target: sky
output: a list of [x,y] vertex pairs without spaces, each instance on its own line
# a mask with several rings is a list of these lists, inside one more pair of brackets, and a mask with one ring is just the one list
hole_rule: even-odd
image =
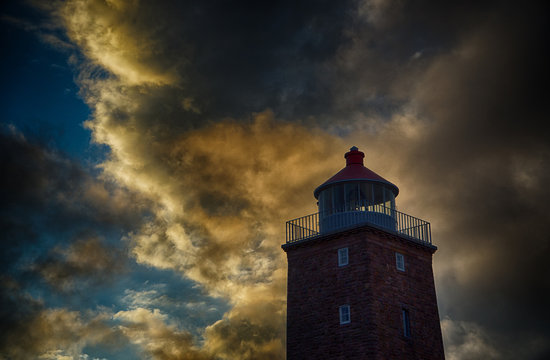
[[283,359],[285,346],[286,287],[285,228],[285,221],[316,212],[313,190],[344,166],[343,154],[353,145],[366,153],[365,165],[399,187],[398,210],[431,222],[433,242],[438,247],[433,263],[446,359],[550,359],[550,237],[546,226],[550,223],[549,39],[548,7],[542,2],[361,0],[349,1],[254,1],[32,0],[2,2],[0,13],[1,36],[0,161],[2,169],[1,191],[0,359]]

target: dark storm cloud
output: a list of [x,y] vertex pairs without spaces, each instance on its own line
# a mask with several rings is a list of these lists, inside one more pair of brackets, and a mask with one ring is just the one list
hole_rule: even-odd
[[[210,120],[230,116],[237,119],[270,108],[287,119],[303,119],[313,116],[346,122],[357,111],[386,116],[406,101],[411,84],[404,83],[402,78],[424,69],[434,55],[450,51],[462,35],[476,24],[490,17],[495,7],[490,1],[471,2],[391,1],[282,1],[271,3],[244,0],[231,2],[214,0],[199,2],[126,2],[72,1],[52,5],[36,4],[59,17],[51,24],[43,26],[43,35],[59,36],[59,25],[65,25],[70,38],[79,45],[84,55],[101,67],[131,84],[165,84],[177,85],[171,89],[156,89],[158,104],[151,97],[146,101],[154,112],[149,118],[161,117],[175,126],[202,125],[204,119]],[[85,73],[91,77],[98,74]]]
[[189,79],[196,97],[205,101],[210,112],[241,116],[253,111],[260,111],[268,107],[279,108],[289,97],[298,102],[306,101],[317,92],[316,74],[323,63],[332,57],[345,38],[343,31],[344,25],[350,21],[353,15],[349,8],[349,2],[322,1],[314,3],[295,1],[271,2],[240,1],[231,3],[213,2],[205,6],[183,29],[186,34],[197,34],[189,40],[194,44],[192,62],[194,66]]
[[140,202],[118,189],[112,184],[95,180],[77,163],[63,156],[63,154],[37,143],[28,142],[17,130],[3,130],[0,134],[0,164],[3,175],[0,185],[2,234],[2,271],[8,271],[25,254],[39,254],[42,248],[51,245],[48,240],[41,236],[44,232],[54,234],[56,244],[62,239],[70,239],[73,232],[94,229],[100,226],[106,229],[113,229],[135,223],[139,218],[138,212],[132,210],[131,204],[135,204],[138,210]]
[[[64,154],[42,143],[37,139],[29,141],[14,128],[9,129],[5,127],[0,133],[1,145],[0,165],[5,176],[1,178],[0,188],[2,200],[2,218],[8,228],[18,225],[29,216],[31,225],[35,217],[50,219],[47,224],[51,230],[60,231],[80,226],[96,224],[119,226],[134,224],[140,214],[135,211],[127,211],[130,204],[134,204],[134,209],[140,209],[144,204],[138,199],[116,187],[114,183],[95,179],[81,165]],[[21,230],[25,228],[32,230],[32,226],[22,226]]]
[[2,257],[1,300],[0,314],[2,326],[1,353],[16,358],[27,358],[43,354],[63,344],[62,348],[66,350],[97,336],[112,332],[102,319],[93,317],[86,319],[84,315],[63,309],[53,310],[31,296],[28,291],[41,289],[41,280],[45,280],[55,289],[65,291],[83,291],[89,286],[106,285],[111,277],[121,273],[127,261],[127,256],[121,248],[99,240],[95,234],[119,234],[120,229],[136,223],[141,213],[140,201],[128,193],[120,190],[112,184],[95,179],[77,163],[36,140],[31,142],[13,128],[7,127],[0,132],[0,166],[3,175],[0,185],[0,196],[2,203],[0,209]]
[[[178,65],[180,80],[187,94],[205,117],[233,116],[239,117],[268,108],[287,118],[305,118],[309,116],[320,116],[331,119],[349,116],[352,111],[362,110],[376,114],[390,111],[406,98],[406,94],[398,94],[392,89],[403,76],[426,65],[421,61],[411,63],[411,59],[416,53],[426,58],[447,51],[455,45],[462,29],[490,14],[489,6],[482,2],[474,4],[388,1],[304,2],[300,1],[263,3],[249,1],[227,2],[210,1],[173,7],[153,5],[147,9],[140,9],[139,31],[154,32],[155,44],[163,49],[160,56],[149,59],[156,68],[158,59]],[[162,26],[154,22],[154,18],[164,19]],[[144,20],[144,14],[157,14]]]
[[16,282],[4,276],[0,280],[0,327],[2,334],[0,338],[0,350],[4,353],[11,342],[8,337],[3,335],[10,333],[19,332],[19,330],[25,327],[28,322],[31,321],[42,308],[42,306],[39,302],[24,295]]
[[[353,109],[385,114],[399,104],[404,98],[393,99],[390,89],[400,77],[422,65],[409,63],[415,52],[425,57],[446,51],[455,43],[462,28],[488,14],[487,6],[446,2],[438,5],[416,2],[388,1],[307,2],[297,1],[268,3],[248,1],[229,2],[207,1],[198,3],[142,3],[138,6],[121,3],[115,6],[91,2],[84,6],[79,3],[69,5],[67,11],[78,9],[85,12],[89,19],[76,16],[69,24],[70,32],[89,56],[117,75],[125,76],[133,82],[141,80],[164,83],[177,83],[182,94],[186,97],[188,106],[201,114],[199,118],[240,117],[269,108],[287,118],[303,118],[322,115],[327,118],[348,116]],[[95,17],[102,18],[101,25],[117,30],[116,45],[95,32],[96,28],[84,25]],[[114,53],[108,60],[95,52],[103,44]],[[112,59],[126,59],[126,55],[134,57],[116,65]],[[199,116],[187,113],[186,123]]]
[[[2,201],[1,218],[3,232],[2,237],[2,244],[4,249],[2,259],[2,267],[3,271],[10,269],[14,262],[18,261],[23,252],[28,250],[28,247],[38,246],[38,236],[43,225],[42,215],[47,213],[48,207],[48,201],[55,201],[57,189],[70,189],[75,181],[83,175],[78,166],[60,161],[56,161],[55,155],[45,151],[40,146],[28,143],[20,134],[15,133],[9,134],[2,130],[0,144],[1,148],[0,157],[0,162],[3,174],[0,187]],[[58,230],[67,223],[62,215],[60,216],[61,224],[50,223],[52,227],[59,225]],[[51,212],[58,211],[53,208]],[[30,208],[33,212],[27,212]]]
[[145,202],[109,182],[95,179],[81,166],[61,153],[42,144],[37,140],[30,142],[14,129],[6,129],[0,133],[0,165],[3,175],[0,185],[0,195],[2,202],[0,209],[2,232],[2,273],[20,280],[26,279],[30,272],[38,274],[52,286],[60,290],[69,290],[75,286],[104,284],[115,274],[119,274],[126,268],[127,256],[123,247],[105,241],[105,237],[120,237],[121,230],[140,223]]
[[[273,107],[278,111],[288,109],[290,99],[301,107],[299,116],[311,114],[311,109],[306,113],[304,107],[327,100],[322,84],[318,84],[319,73],[325,71],[323,65],[346,40],[343,28],[353,19],[355,3],[351,2],[320,1],[314,4],[301,1],[266,2],[244,1],[231,2],[219,1],[189,2],[142,2],[137,6],[129,2],[86,2],[70,1],[51,12],[61,17],[55,21],[67,27],[69,37],[78,44],[86,57],[94,63],[130,84],[176,85],[178,102],[159,104],[169,107],[176,106],[187,123],[198,117],[211,120],[229,116],[238,118]],[[169,118],[163,109],[160,115]],[[181,104],[189,113],[182,112]],[[292,115],[292,108],[285,113]]]
[[87,286],[105,286],[112,282],[115,278],[126,270],[127,263],[127,257],[120,249],[103,243],[99,238],[86,234],[80,237],[66,248],[55,247],[45,256],[37,259],[31,267],[31,270],[38,273],[48,284],[61,291],[66,292],[77,291],[76,286],[81,290]]
[[[343,2],[323,1],[314,2],[298,1],[267,3],[249,1],[227,2],[210,1],[181,7],[177,16],[162,13],[159,17],[179,24],[166,26],[181,32],[181,40],[175,41],[162,31],[155,33],[158,43],[181,50],[170,54],[181,60],[183,51],[186,62],[181,77],[188,93],[205,115],[210,117],[229,116],[238,117],[269,108],[286,118],[301,119],[313,116],[329,119],[344,119],[358,110],[376,114],[387,114],[409,96],[393,89],[402,77],[425,66],[423,61],[410,63],[411,58],[417,53],[426,58],[447,51],[454,46],[463,29],[490,14],[489,6],[483,2],[467,4],[459,2],[347,1]],[[170,7],[155,7],[154,13],[174,9]]]
[[[429,120],[423,131],[423,141],[402,160],[404,173],[421,175],[417,177],[403,176],[409,187],[418,190],[417,200],[424,201],[435,215],[434,230],[438,233],[440,249],[435,258],[442,271],[438,282],[442,315],[457,320],[479,325],[480,335],[496,353],[496,359],[537,359],[549,356],[550,316],[547,305],[550,301],[550,268],[547,260],[550,255],[550,238],[544,227],[550,220],[550,151],[547,102],[548,96],[548,11],[531,3],[518,10],[514,5],[503,4],[493,7],[487,17],[463,32],[454,51],[436,56],[418,82],[413,97],[422,117]],[[468,353],[468,358],[488,358],[488,352]],[[458,338],[449,338],[448,350],[454,346]]]

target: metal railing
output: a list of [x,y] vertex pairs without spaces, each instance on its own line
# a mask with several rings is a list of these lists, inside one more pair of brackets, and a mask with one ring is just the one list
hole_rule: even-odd
[[286,242],[291,243],[308,239],[313,237],[363,225],[370,224],[413,239],[425,244],[432,244],[431,237],[431,226],[429,222],[420,219],[387,207],[383,205],[370,205],[359,209],[336,212],[328,214],[323,214],[317,213],[287,221],[286,226]]

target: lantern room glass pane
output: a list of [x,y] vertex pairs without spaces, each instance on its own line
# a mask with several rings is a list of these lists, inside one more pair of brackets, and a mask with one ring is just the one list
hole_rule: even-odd
[[385,203],[384,204],[386,208],[391,209],[395,209],[395,197],[393,191],[389,188],[386,187],[384,191],[385,191],[384,196]]
[[354,211],[359,210],[359,187],[357,182],[350,182],[352,183],[347,183],[344,185],[345,193],[346,211]]
[[366,210],[372,211],[373,197],[373,183],[363,182],[360,185],[361,193],[364,198],[365,203],[364,205]]
[[321,192],[319,201],[320,207],[320,212],[326,215],[332,214],[333,210],[332,197],[332,188],[329,187]]
[[359,198],[360,210],[362,211],[366,211],[367,209],[367,205],[369,201],[369,197],[370,193],[371,185],[363,182],[359,183],[358,182],[359,194]]
[[380,184],[373,184],[373,204],[376,205],[383,204],[384,202],[384,186]]
[[337,185],[332,188],[333,192],[333,208],[335,212],[340,212],[344,211],[345,200],[344,193],[344,185],[342,184],[338,184],[340,185]]

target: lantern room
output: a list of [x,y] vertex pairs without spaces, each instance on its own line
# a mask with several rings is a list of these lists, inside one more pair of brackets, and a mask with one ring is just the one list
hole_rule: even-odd
[[354,146],[344,155],[347,166],[314,190],[314,196],[318,200],[319,216],[319,232],[326,232],[364,222],[369,222],[390,229],[395,229],[396,224],[395,217],[395,198],[399,192],[398,187],[364,166],[363,160],[365,155]]
[[373,226],[388,232],[400,235],[414,241],[431,246],[431,228],[430,223],[410,215],[397,211],[395,200],[399,192],[398,187],[364,166],[363,161],[365,155],[355,145],[344,156],[346,160],[346,166],[332,177],[315,189],[314,195],[317,200],[318,212],[287,221],[286,228],[287,244],[299,242],[352,228],[364,226]]

